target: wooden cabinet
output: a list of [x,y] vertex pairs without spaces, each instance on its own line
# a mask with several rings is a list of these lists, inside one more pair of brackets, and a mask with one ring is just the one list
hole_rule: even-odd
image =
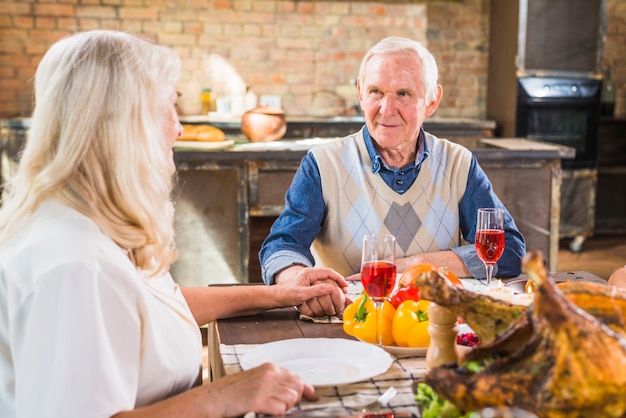
[[178,185],[174,195],[176,202],[175,224],[177,245],[180,251],[180,258],[172,267],[172,273],[176,281],[183,285],[200,285],[216,283],[260,282],[260,271],[257,252],[273,221],[284,205],[284,196],[306,151],[256,152],[239,152],[231,151],[211,152],[176,152],[178,175]]

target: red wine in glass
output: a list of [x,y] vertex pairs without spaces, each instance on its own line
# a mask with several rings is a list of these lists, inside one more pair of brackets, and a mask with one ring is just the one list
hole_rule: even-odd
[[374,300],[379,299],[384,299],[389,296],[395,286],[396,276],[396,267],[393,263],[385,261],[373,261],[362,264],[361,277],[365,292]]
[[375,235],[364,235],[363,240],[361,267],[361,279],[365,292],[373,301],[376,312],[376,336],[378,346],[382,346],[382,319],[384,302],[394,288],[396,279],[395,250],[395,246],[396,240],[394,236],[389,234],[379,234]]
[[505,247],[505,242],[504,231],[500,230],[478,230],[476,234],[475,245],[479,258],[486,263],[495,263],[501,257]]
[[503,253],[505,247],[504,224],[504,210],[499,208],[478,208],[475,241],[475,247],[478,255],[485,265],[486,271],[487,285],[490,286],[495,263],[499,260]]

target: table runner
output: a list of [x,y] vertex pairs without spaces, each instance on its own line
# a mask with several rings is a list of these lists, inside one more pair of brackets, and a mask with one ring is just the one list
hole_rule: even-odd
[[[374,401],[389,387],[393,386],[398,390],[398,394],[390,403],[387,412],[408,412],[419,416],[414,398],[413,383],[421,380],[426,373],[426,361],[425,356],[408,356],[392,355],[394,359],[391,366],[385,373],[363,381],[345,385],[315,388],[320,398],[317,402],[304,401],[288,412],[301,411],[309,411],[306,416],[317,416],[324,417],[354,414],[360,412],[360,407]],[[220,344],[219,349],[224,372],[230,374],[241,371],[240,358],[258,345],[255,344],[240,344],[232,345]],[[477,279],[461,279],[466,289],[481,293],[486,291],[486,281]],[[348,296],[353,300],[360,295],[363,289],[361,281],[349,282]],[[341,318],[334,317],[312,318],[308,317],[301,319],[312,320],[320,324],[341,322]]]
[[[304,401],[288,412],[297,411],[310,411],[309,416],[330,416],[352,414],[359,412],[359,407],[374,401],[389,387],[393,386],[398,390],[398,394],[390,403],[389,412],[410,412],[417,415],[417,409],[413,395],[412,382],[421,380],[426,372],[426,362],[424,356],[408,356],[404,357],[394,356],[395,357],[390,367],[385,373],[360,382],[345,385],[315,388],[320,398],[317,402]],[[240,363],[241,357],[258,345],[230,345],[220,344],[221,356],[226,374],[236,373],[242,370]]]

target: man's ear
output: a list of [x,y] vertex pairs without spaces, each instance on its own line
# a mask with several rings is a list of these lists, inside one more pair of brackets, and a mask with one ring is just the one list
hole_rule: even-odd
[[362,100],[362,93],[361,91],[362,87],[361,82],[359,78],[356,79],[357,97],[359,101],[359,106]]
[[439,83],[436,87],[435,96],[435,98],[427,105],[425,115],[428,117],[432,116],[435,112],[438,107],[441,100],[443,91],[442,87]]

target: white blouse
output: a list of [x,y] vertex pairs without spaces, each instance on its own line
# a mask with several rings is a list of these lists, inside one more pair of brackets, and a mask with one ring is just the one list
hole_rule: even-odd
[[93,221],[74,210],[56,203],[47,203],[40,208],[29,222],[7,243],[0,248],[0,417],[108,417],[118,412],[153,403],[191,388],[198,376],[202,360],[202,346],[200,332],[178,286],[169,274],[146,280],[129,260],[125,252],[100,230]]

